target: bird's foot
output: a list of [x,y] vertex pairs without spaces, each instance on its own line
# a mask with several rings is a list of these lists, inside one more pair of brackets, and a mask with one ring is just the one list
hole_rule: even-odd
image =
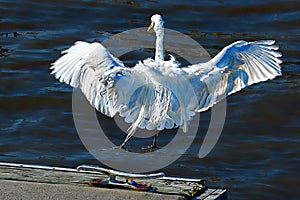
[[113,147],[113,149],[119,149],[127,151],[129,150],[126,148],[124,143],[118,146]]
[[160,148],[155,144],[153,144],[147,147],[143,148],[140,149],[146,152],[152,152]]

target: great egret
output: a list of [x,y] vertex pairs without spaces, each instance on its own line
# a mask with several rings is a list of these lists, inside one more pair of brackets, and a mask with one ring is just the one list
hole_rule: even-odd
[[184,132],[188,132],[188,122],[195,113],[205,111],[224,98],[252,84],[272,79],[281,74],[280,60],[281,54],[278,50],[274,40],[264,40],[251,42],[237,41],[227,46],[212,59],[208,62],[182,67],[176,62],[174,57],[167,61],[164,60],[163,40],[164,36],[164,21],[160,15],[156,14],[151,17],[151,23],[147,31],[153,28],[156,34],[155,60],[150,58],[138,62],[133,68],[128,68],[119,60],[112,55],[99,42],[90,43],[79,41],[68,49],[62,52],[62,56],[52,64],[50,68],[57,79],[81,90],[91,105],[104,115],[114,117],[116,113],[125,118],[126,123],[132,123],[127,132],[127,137],[121,145],[122,148],[130,138],[134,135],[138,128],[152,130],[171,129],[178,126],[182,127]]

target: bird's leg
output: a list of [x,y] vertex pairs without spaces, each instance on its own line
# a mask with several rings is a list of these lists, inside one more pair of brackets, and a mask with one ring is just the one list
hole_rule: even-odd
[[157,140],[158,134],[155,134],[152,144],[150,147],[153,148],[158,148],[157,144]]
[[125,146],[131,137],[132,136],[127,135],[126,139],[125,139],[121,145],[114,147],[116,149],[117,148],[122,149],[126,151],[128,151],[128,150]]
[[157,143],[157,139],[158,135],[157,133],[154,137],[152,144],[153,145],[151,145],[146,148],[141,148],[144,150],[148,150],[150,152],[156,149],[158,149]]

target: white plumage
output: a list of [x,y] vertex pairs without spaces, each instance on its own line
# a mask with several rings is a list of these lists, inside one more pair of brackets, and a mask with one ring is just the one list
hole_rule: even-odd
[[164,30],[162,17],[158,15],[152,15],[149,30],[153,27],[157,37],[155,59],[149,58],[139,62],[132,68],[128,68],[119,60],[112,55],[99,43],[77,42],[68,49],[62,52],[63,56],[51,65],[52,72],[59,81],[69,84],[73,87],[80,88],[92,106],[96,108],[101,113],[113,118],[117,113],[124,118],[127,123],[131,123],[128,133],[123,145],[132,137],[138,128],[152,130],[170,129],[176,126],[181,126],[185,132],[188,131],[188,122],[195,113],[205,111],[227,96],[236,92],[247,86],[274,78],[281,74],[280,61],[281,54],[278,50],[278,46],[274,45],[275,41],[271,40],[253,41],[255,42],[237,41],[227,46],[211,60],[207,62],[184,67],[180,67],[173,56],[169,61],[164,61],[163,46]]

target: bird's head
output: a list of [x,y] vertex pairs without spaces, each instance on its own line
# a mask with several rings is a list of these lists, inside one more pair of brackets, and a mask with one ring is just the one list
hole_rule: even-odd
[[154,14],[151,18],[151,23],[148,28],[147,31],[147,32],[151,30],[153,26],[154,31],[157,31],[163,28],[164,26],[164,22],[162,18],[159,14]]

